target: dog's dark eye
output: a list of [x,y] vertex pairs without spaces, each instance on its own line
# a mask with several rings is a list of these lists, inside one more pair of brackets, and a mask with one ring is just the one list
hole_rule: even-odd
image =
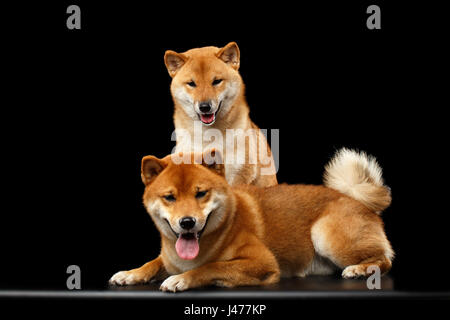
[[191,87],[196,87],[196,83],[194,81],[190,81],[192,82],[186,83]]
[[162,197],[164,198],[164,199],[169,202],[175,202],[176,200],[176,198],[172,195],[167,195]]
[[221,79],[215,79],[212,83],[213,86],[215,86],[219,84],[224,80]]
[[207,193],[207,191],[198,191],[196,195],[196,198],[199,199],[205,197]]

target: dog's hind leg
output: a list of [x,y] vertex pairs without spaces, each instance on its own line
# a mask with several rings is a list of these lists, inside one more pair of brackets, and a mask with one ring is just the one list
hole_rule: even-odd
[[384,255],[382,255],[378,257],[372,257],[360,262],[359,264],[347,266],[342,273],[342,277],[347,278],[351,278],[366,277],[372,274],[370,267],[375,266],[379,268],[381,275],[389,271],[392,265],[391,261]]
[[380,270],[382,275],[390,270],[394,253],[383,229],[383,224],[380,217],[366,208],[350,202],[351,206],[343,201],[339,201],[331,206],[332,211],[325,212],[314,224],[311,230],[311,237],[315,249],[318,254],[331,260],[332,262],[343,270],[342,276],[345,278],[352,278],[363,277],[371,275],[373,271],[367,269],[371,266],[377,266]]

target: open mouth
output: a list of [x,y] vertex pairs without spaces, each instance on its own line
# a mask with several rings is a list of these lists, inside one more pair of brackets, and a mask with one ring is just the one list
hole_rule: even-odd
[[221,108],[222,102],[223,101],[221,101],[217,110],[215,113],[203,113],[199,114],[199,117],[202,123],[207,125],[211,125],[215,123],[216,119],[216,117]]
[[171,229],[174,233],[177,238],[177,241],[175,246],[177,254],[181,259],[186,260],[193,260],[198,256],[200,248],[199,247],[199,242],[202,235],[207,226],[210,217],[212,213],[209,214],[204,226],[203,229],[198,232],[192,233],[193,232],[180,233],[176,233],[171,226],[167,218],[166,221]]

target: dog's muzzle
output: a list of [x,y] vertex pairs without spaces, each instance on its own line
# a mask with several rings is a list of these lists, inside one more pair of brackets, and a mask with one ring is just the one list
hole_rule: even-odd
[[209,126],[214,124],[216,120],[217,114],[218,114],[220,110],[222,105],[222,101],[221,100],[218,107],[216,112],[211,112],[212,108],[211,106],[211,102],[201,102],[199,105],[199,111],[200,109],[199,117],[200,121],[204,124]]

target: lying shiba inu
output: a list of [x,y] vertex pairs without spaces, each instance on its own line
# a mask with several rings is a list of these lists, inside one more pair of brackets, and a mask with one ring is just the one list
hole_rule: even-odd
[[[250,120],[249,109],[244,94],[244,84],[238,70],[240,66],[240,52],[236,43],[232,42],[222,48],[208,47],[192,49],[183,53],[178,53],[170,50],[166,51],[164,59],[169,73],[172,78],[171,91],[174,103],[174,122],[177,133],[176,152],[197,152],[214,147],[221,150],[225,163],[225,178],[231,185],[246,184],[261,186],[271,186],[277,184],[276,171],[272,154],[265,137],[254,123]],[[215,141],[209,136],[214,129],[218,130],[224,141]],[[195,122],[201,127],[200,139],[195,139]],[[245,135],[249,139],[247,147],[245,143],[239,144],[238,140]],[[187,131],[188,135],[180,134],[181,130]],[[250,160],[249,153],[255,160]],[[250,145],[256,146],[253,151]],[[265,168],[263,173],[260,168]]]
[[[231,187],[224,178],[224,166],[216,163],[188,164],[175,165],[169,155],[162,160],[149,155],[142,160],[142,179],[146,186],[143,198],[146,207],[161,235],[162,249],[159,257],[137,269],[117,273],[109,280],[112,284],[129,285],[168,278],[161,284],[161,290],[175,292],[208,285],[226,286],[263,285],[277,282],[280,277],[305,276],[311,274],[331,274],[335,268],[343,269],[342,275],[345,279],[368,275],[367,268],[372,265],[378,266],[383,274],[390,269],[394,253],[386,237],[379,213],[389,206],[391,201],[390,189],[384,185],[380,168],[375,159],[343,148],[325,168],[325,186],[299,185],[281,185],[265,188],[250,186]],[[217,155],[204,155],[204,159],[217,159]]]

